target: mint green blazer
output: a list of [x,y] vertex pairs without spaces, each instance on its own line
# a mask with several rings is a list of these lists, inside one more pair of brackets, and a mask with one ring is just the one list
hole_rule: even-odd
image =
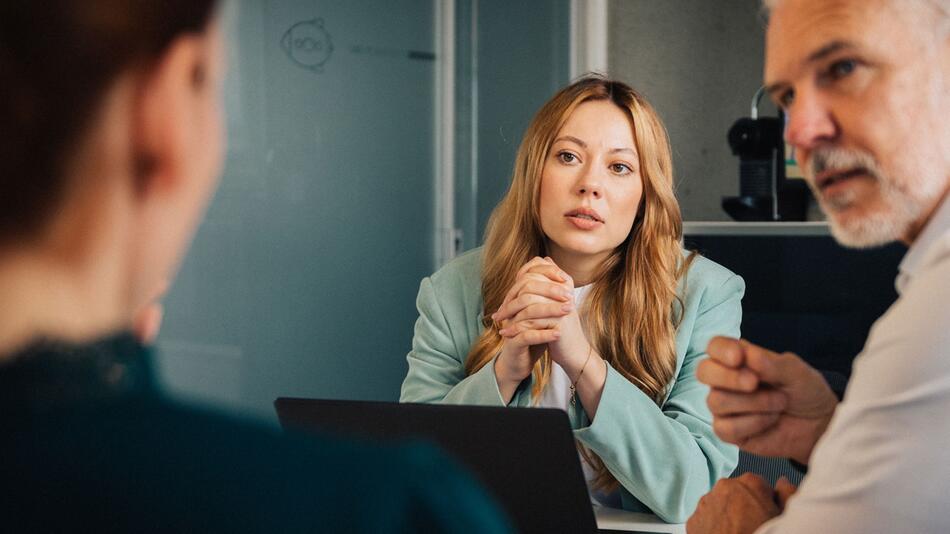
[[[712,429],[712,418],[705,401],[709,389],[695,378],[696,365],[706,356],[707,344],[714,335],[739,336],[744,280],[725,268],[703,257],[696,257],[678,291],[686,307],[675,337],[677,364],[674,380],[661,407],[610,366],[595,420],[591,423],[579,402],[568,413],[576,439],[596,453],[621,484],[621,497],[625,510],[654,513],[667,522],[683,523],[693,512],[699,500],[719,479],[729,475],[738,463],[738,449],[717,439]],[[407,356],[409,368],[401,390],[401,402],[445,403],[504,406],[491,363],[469,377],[465,375],[463,363],[472,345],[482,331],[481,248],[459,256],[421,283],[417,301],[418,312],[411,352]],[[532,377],[519,387],[509,405],[523,407],[532,405],[531,393]]]

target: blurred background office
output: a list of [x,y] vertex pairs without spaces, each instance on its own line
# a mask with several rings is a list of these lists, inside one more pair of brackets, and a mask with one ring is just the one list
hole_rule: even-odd
[[[488,215],[507,188],[513,158],[524,129],[538,107],[569,80],[587,71],[601,71],[641,89],[667,123],[673,147],[678,193],[686,221],[727,221],[720,198],[737,193],[737,160],[724,139],[732,122],[749,114],[749,101],[761,83],[765,27],[755,0],[233,0],[225,11],[230,43],[230,71],[225,90],[229,143],[224,178],[177,281],[166,300],[166,319],[158,342],[162,380],[178,395],[274,420],[272,402],[278,396],[396,400],[416,315],[414,303],[419,280],[462,251],[479,246]],[[795,258],[808,260],[797,234],[755,235],[772,265],[740,264],[747,246],[734,238],[735,228],[694,225],[695,245],[764,288],[753,301],[753,319],[765,333],[807,315],[808,321],[777,333],[788,338],[783,351],[802,346],[813,323],[848,312],[854,302],[815,306],[812,297],[797,290],[798,276],[822,275],[798,269]],[[854,346],[818,347],[849,358],[831,362],[847,371]],[[818,247],[831,246],[826,229],[805,230]],[[863,315],[853,336],[860,341],[867,332]],[[791,303],[772,315],[776,298]],[[716,254],[735,254],[737,267]],[[865,307],[864,314],[876,314],[880,303]],[[894,267],[881,261],[883,277]]]

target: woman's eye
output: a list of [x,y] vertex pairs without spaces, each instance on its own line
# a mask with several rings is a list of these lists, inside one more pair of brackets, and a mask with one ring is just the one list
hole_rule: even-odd
[[615,163],[610,166],[612,171],[617,174],[626,174],[633,171],[628,165],[621,163]]
[[560,161],[564,163],[572,163],[576,161],[577,157],[573,154],[569,152],[560,152],[557,156]]

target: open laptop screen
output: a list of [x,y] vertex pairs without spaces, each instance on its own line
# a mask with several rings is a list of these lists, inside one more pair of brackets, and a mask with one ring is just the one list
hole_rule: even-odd
[[280,398],[274,403],[282,426],[321,430],[342,435],[385,440],[415,438],[434,442],[469,468],[504,508],[521,532],[596,532],[596,524],[569,421],[565,413],[557,409],[493,407]]

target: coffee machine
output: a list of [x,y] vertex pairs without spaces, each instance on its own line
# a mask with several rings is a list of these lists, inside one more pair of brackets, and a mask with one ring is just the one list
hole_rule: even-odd
[[785,146],[783,136],[785,124],[784,114],[780,111],[778,117],[758,117],[758,105],[765,88],[760,88],[753,98],[750,117],[737,119],[728,132],[728,142],[733,154],[739,157],[739,196],[722,198],[722,207],[735,221],[804,221],[810,192],[802,179],[789,180],[786,176],[786,165]]

